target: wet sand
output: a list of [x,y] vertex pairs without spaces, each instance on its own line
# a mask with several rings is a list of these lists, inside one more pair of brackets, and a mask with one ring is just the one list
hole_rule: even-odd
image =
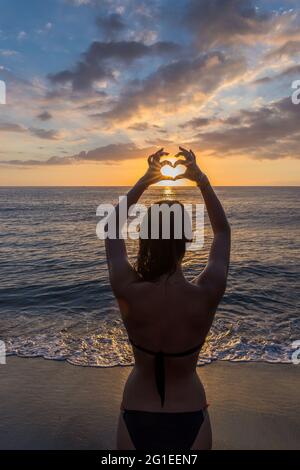
[[[123,386],[130,368],[88,368],[73,366],[65,362],[49,361],[40,358],[34,359],[7,357],[7,365],[0,365],[0,449],[114,449],[116,424]],[[300,366],[275,364],[218,362],[197,369],[205,387],[210,405],[210,412],[213,430],[213,449],[300,449]]]

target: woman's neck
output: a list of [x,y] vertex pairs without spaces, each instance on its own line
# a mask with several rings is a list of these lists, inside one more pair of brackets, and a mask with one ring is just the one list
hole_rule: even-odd
[[184,279],[184,275],[182,269],[181,264],[177,264],[176,270],[170,274],[171,273],[167,273],[161,276],[159,280],[173,282],[177,282]]

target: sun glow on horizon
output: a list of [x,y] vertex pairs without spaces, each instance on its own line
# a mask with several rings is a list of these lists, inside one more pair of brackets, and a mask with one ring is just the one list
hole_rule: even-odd
[[[175,163],[179,145],[194,151],[201,170],[208,175],[214,186],[298,186],[300,173],[299,128],[296,124],[300,108],[291,100],[295,90],[291,84],[299,80],[299,34],[300,8],[294,0],[259,1],[260,6],[254,9],[252,0],[244,0],[245,8],[241,9],[238,1],[211,2],[211,14],[207,16],[207,2],[184,0],[171,3],[174,10],[172,18],[164,14],[167,0],[156,0],[154,13],[146,0],[98,2],[90,0],[57,0],[60,6],[56,9],[54,0],[44,0],[38,10],[34,1],[2,0],[0,42],[0,81],[6,84],[6,105],[0,105],[0,186],[132,186],[147,170],[147,157],[163,147],[168,155],[162,158]],[[155,187],[187,187],[195,184],[186,179],[170,180],[162,179]],[[167,177],[177,176],[184,172],[184,167],[166,167],[161,172]],[[121,14],[117,13],[112,22],[113,4],[123,3]],[[182,69],[182,61],[188,50],[186,69]],[[49,60],[44,61],[44,50]]]
[[175,192],[171,187],[168,186],[164,188],[163,192],[163,196],[167,198],[165,199],[174,199],[176,193]]
[[[186,168],[182,165],[178,165],[180,166],[174,168],[170,166],[166,165],[162,167],[161,171],[161,175],[175,178],[176,176],[184,173]],[[169,180],[163,180],[157,184],[159,185],[157,186],[168,186],[166,187],[182,186],[186,185],[186,179],[180,179],[175,181]],[[164,161],[168,161],[173,164],[177,161],[176,157],[169,157]]]

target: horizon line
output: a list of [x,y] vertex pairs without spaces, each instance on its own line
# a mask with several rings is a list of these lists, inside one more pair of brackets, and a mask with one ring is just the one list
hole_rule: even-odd
[[[134,186],[132,185],[0,185],[0,189],[13,188],[118,188],[129,188]],[[277,184],[263,185],[265,184],[251,185],[211,185],[214,187],[228,187],[235,188],[233,187],[240,188],[256,188],[260,187],[267,188],[267,187],[272,188],[300,188],[300,183],[298,184],[289,184],[283,185]],[[188,188],[197,188],[197,185],[178,186],[174,186],[162,185],[160,186],[153,186],[146,189],[159,189],[168,187],[169,188],[177,188],[181,189]]]

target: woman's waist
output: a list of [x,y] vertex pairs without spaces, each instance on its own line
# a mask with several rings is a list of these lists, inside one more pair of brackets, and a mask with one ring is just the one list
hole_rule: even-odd
[[[165,389],[165,397],[163,411],[192,411],[204,408],[206,404],[206,394],[203,386],[196,371],[186,372],[178,371],[177,374],[166,371],[164,387]],[[148,411],[162,411],[161,400],[158,391],[154,371],[148,371],[134,367],[128,378],[124,389],[122,407],[129,409],[136,409]]]

